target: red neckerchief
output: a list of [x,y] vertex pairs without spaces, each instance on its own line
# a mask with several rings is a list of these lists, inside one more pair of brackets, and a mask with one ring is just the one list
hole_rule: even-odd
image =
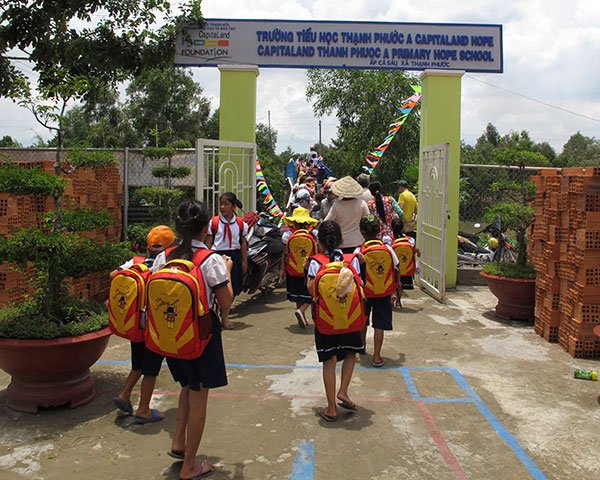
[[223,239],[226,240],[229,236],[229,247],[231,250],[232,246],[232,233],[230,227],[230,225],[236,222],[236,215],[234,214],[231,222],[227,222],[225,218],[221,214],[220,219],[220,221],[224,224],[224,228]]

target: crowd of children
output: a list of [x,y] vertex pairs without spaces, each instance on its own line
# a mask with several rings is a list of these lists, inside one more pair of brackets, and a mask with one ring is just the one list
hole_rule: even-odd
[[[205,426],[209,389],[227,385],[227,378],[220,330],[234,327],[228,316],[233,299],[242,289],[242,277],[247,268],[247,226],[234,210],[243,206],[233,193],[225,193],[220,198],[219,215],[211,218],[205,205],[195,201],[182,203],[177,210],[176,229],[179,240],[174,248],[175,235],[167,226],[153,228],[148,235],[148,257],[135,258],[112,273],[109,314],[113,331],[131,340],[132,368],[122,390],[113,400],[120,410],[134,415],[135,424],[161,421],[164,414],[150,408],[150,399],[164,356],[174,380],[181,385],[176,426],[168,455],[182,461],[180,479],[202,478],[214,472],[209,462],[196,463],[196,456]],[[295,303],[295,317],[302,330],[307,328],[309,307],[314,325],[314,339],[318,359],[322,366],[327,406],[318,410],[319,417],[328,422],[337,421],[337,408],[358,410],[348,392],[356,360],[356,354],[366,354],[367,327],[372,324],[374,341],[372,359],[372,367],[382,367],[387,361],[382,355],[384,332],[392,329],[392,308],[399,305],[403,287],[414,272],[416,250],[414,239],[403,234],[402,217],[394,218],[390,225],[394,236],[382,235],[382,225],[377,216],[365,210],[357,219],[363,244],[343,251],[344,240],[341,225],[321,214],[336,200],[331,194],[335,179],[331,179],[319,187],[324,196],[316,208],[303,197],[315,201],[308,188],[299,188],[290,214],[284,217],[285,226],[282,237],[285,248],[282,259],[280,277],[286,280],[287,299]],[[142,280],[146,281],[145,310],[135,314],[134,303],[128,296]],[[143,374],[141,397],[135,414],[130,400],[132,389]],[[336,390],[336,362],[342,362],[340,385]],[[311,216],[311,212],[321,213],[320,219]],[[364,191],[358,184],[357,196]]]

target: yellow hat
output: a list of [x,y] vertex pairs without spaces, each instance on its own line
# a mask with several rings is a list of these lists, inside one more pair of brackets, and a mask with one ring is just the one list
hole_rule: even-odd
[[320,222],[316,219],[311,217],[309,212],[307,209],[300,207],[295,208],[292,216],[287,217],[283,217],[284,222],[288,225],[292,224],[307,224],[311,226],[317,225]]
[[155,251],[161,251],[171,246],[175,239],[175,235],[171,228],[167,226],[163,225],[159,225],[159,226],[152,228],[147,236],[148,249]]
[[488,240],[488,247],[492,249],[496,249],[499,245],[499,243],[498,239],[494,237],[490,237]]

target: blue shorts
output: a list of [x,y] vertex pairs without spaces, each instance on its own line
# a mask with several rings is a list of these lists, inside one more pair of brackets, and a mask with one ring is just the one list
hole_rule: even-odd
[[392,313],[391,294],[390,296],[375,298],[366,298],[365,305],[365,314],[367,318],[367,322],[366,325],[369,325],[369,319],[371,312],[373,313],[372,324],[374,328],[384,330],[392,330]]

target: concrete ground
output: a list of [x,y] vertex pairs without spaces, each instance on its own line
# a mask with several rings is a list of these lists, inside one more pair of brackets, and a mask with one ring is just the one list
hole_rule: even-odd
[[[599,383],[573,379],[573,368],[599,369],[600,361],[573,359],[557,345],[548,343],[534,333],[532,325],[496,320],[493,314],[495,301],[486,287],[462,287],[449,293],[447,303],[442,305],[416,289],[405,296],[403,310],[394,313],[394,330],[385,336],[383,355],[389,360],[384,368],[373,369],[371,355],[360,356],[349,393],[359,406],[358,412],[340,411],[337,423],[326,423],[316,415],[316,408],[325,406],[323,383],[313,343],[313,326],[301,331],[293,315],[294,308],[281,289],[269,297],[240,298],[232,317],[238,328],[224,332],[225,355],[228,364],[229,386],[211,392],[206,430],[198,455],[218,466],[214,479],[455,479],[598,479]],[[47,409],[36,415],[21,414],[0,406],[0,479],[178,479],[180,464],[167,455],[175,423],[178,389],[165,366],[158,380],[152,406],[166,412],[164,421],[146,425],[133,425],[132,417],[118,413],[110,399],[122,386],[129,369],[129,344],[114,335],[101,361],[93,367],[98,395],[92,403],[74,410],[66,408]],[[4,405],[9,377],[0,371],[0,405]],[[369,332],[368,352],[372,352],[372,336]]]

